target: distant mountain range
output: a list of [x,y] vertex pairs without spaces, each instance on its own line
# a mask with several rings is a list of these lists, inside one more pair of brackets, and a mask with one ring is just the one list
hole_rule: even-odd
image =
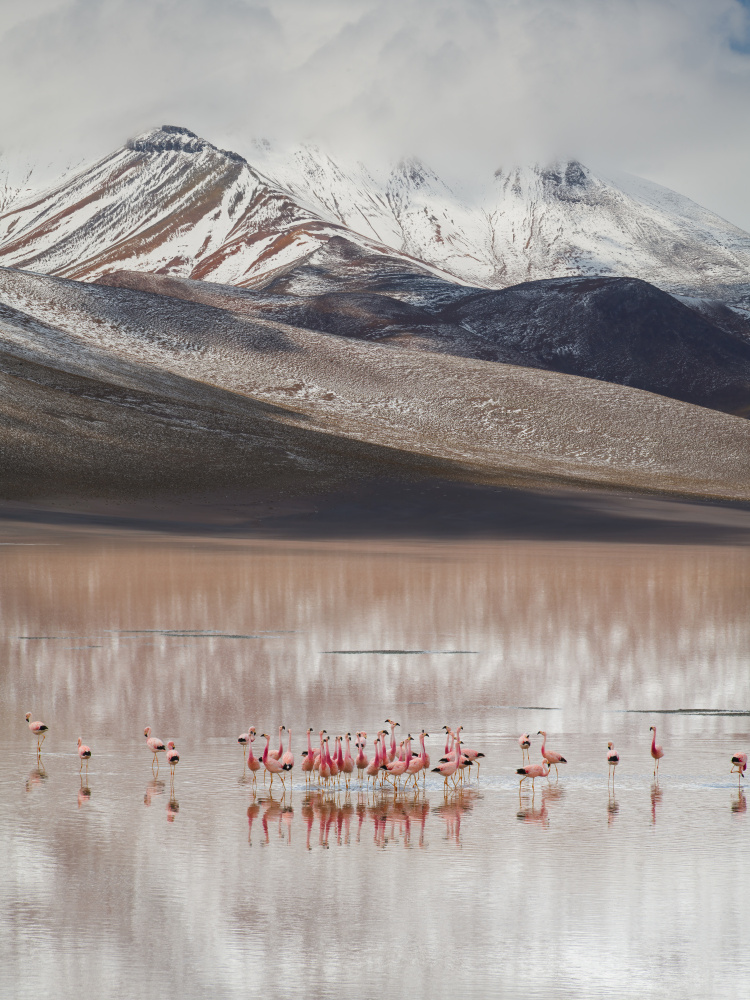
[[739,499],[750,497],[750,422],[739,418],[750,415],[750,236],[674,193],[635,178],[604,179],[576,162],[498,171],[477,203],[463,203],[427,167],[409,160],[378,182],[361,166],[349,169],[309,146],[282,157],[259,144],[253,165],[181,128],[165,125],[43,191],[5,184],[0,222],[0,440],[4,462],[0,496],[30,496],[67,490],[117,496],[119,490],[175,492],[230,487],[323,493],[354,477],[422,476],[491,483],[580,483]]
[[405,160],[379,181],[363,166],[338,163],[316,147],[302,147],[282,156],[257,143],[252,164],[236,153],[219,149],[183,127],[165,126],[134,139],[99,162],[40,192],[6,189],[0,217],[0,264],[89,281],[120,268],[254,287],[317,250],[333,236],[341,236],[374,253],[394,254],[455,281],[485,288],[500,288],[531,280],[587,275],[635,277],[667,290],[720,296],[745,295],[750,278],[750,236],[675,192],[634,177],[605,178],[574,161],[549,165],[498,169],[476,201],[465,202],[422,163]]

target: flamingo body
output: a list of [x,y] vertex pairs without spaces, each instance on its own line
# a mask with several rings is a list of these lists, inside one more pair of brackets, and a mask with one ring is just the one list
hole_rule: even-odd
[[[33,736],[37,737],[37,749],[39,754],[48,730],[48,726],[44,723],[40,721],[31,721],[31,713],[26,713],[25,718],[29,729]],[[41,734],[41,741],[38,739]]]

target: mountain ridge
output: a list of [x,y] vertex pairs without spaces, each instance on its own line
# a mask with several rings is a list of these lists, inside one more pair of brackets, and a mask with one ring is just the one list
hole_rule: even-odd
[[427,166],[416,159],[404,159],[378,180],[364,165],[339,162],[316,146],[303,146],[282,154],[261,143],[254,145],[252,163],[238,152],[221,149],[182,126],[167,125],[136,137],[101,160],[34,194],[12,195],[0,214],[0,264],[85,280],[123,269],[205,279],[248,287],[261,285],[339,235],[372,253],[396,257],[459,284],[494,289],[543,278],[601,275],[641,278],[670,291],[714,297],[729,302],[748,297],[750,285],[750,236],[682,196],[650,182],[622,175],[612,180],[573,160],[544,165],[499,168],[472,204],[458,195]]

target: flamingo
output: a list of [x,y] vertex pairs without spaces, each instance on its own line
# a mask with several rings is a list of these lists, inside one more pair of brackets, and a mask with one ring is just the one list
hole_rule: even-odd
[[157,753],[166,751],[166,747],[162,741],[154,737],[150,737],[151,731],[150,727],[146,727],[144,730],[144,735],[146,739],[148,748],[153,752],[152,769],[154,762],[156,762],[158,774],[158,762]]
[[737,771],[738,775],[738,785],[741,779],[744,777],[744,773],[747,767],[747,753],[740,753],[732,756],[731,761],[733,766],[730,773]]
[[441,774],[444,778],[444,788],[447,788],[448,777],[452,777],[455,788],[455,774],[461,760],[460,753],[460,741],[458,737],[454,737],[454,748],[455,752],[452,757],[441,763],[437,767],[432,769],[432,772]]
[[350,739],[350,732],[345,735],[346,751],[343,757],[343,763],[341,769],[345,776],[346,787],[349,787],[350,778],[355,768],[355,761],[351,754]]
[[532,795],[535,789],[534,782],[537,777],[548,777],[550,772],[550,762],[546,757],[541,764],[528,765],[518,769],[516,773],[522,775],[519,784],[519,796],[520,794],[521,786],[524,780],[531,777],[532,783]]
[[289,772],[293,769],[294,763],[294,756],[291,749],[291,737],[292,733],[290,728],[288,731],[288,748],[287,752],[283,754],[281,761],[283,770]]
[[386,719],[385,722],[391,725],[391,744],[390,749],[387,753],[388,761],[389,763],[394,761],[397,755],[397,749],[395,733],[395,728],[400,726],[400,724],[390,719]]
[[380,749],[381,741],[378,735],[374,742],[375,752],[371,762],[366,766],[365,771],[369,781],[371,777],[374,783],[381,766]]
[[530,756],[528,752],[530,750],[531,742],[529,733],[523,733],[519,736],[518,741],[519,745],[522,750],[522,759],[525,763],[528,755],[529,762],[530,764]]
[[369,761],[364,752],[366,744],[366,734],[362,733],[358,733],[358,742],[356,745],[358,748],[358,753],[356,759],[356,765],[358,773],[358,780],[362,780],[364,770],[368,767]]
[[[401,743],[402,750],[405,742],[406,748],[405,756],[400,756],[389,764],[387,768],[389,773],[394,779],[398,780],[407,770],[412,759],[410,739]],[[394,789],[397,783],[394,780]]]
[[269,751],[269,755],[273,758],[280,761],[283,756],[284,751],[283,744],[283,738],[282,734],[285,730],[285,726],[279,726],[279,749],[274,751]]
[[252,745],[254,741],[255,737],[253,734],[253,738],[250,740],[248,749],[247,764],[248,769],[252,772],[253,778],[253,784],[257,784],[257,773],[261,767],[261,761],[254,756],[253,747]]
[[664,751],[662,746],[656,744],[656,726],[651,726],[649,731],[653,731],[653,735],[651,749],[651,757],[655,760],[654,777],[656,777],[658,773],[659,761],[664,755]]
[[324,741],[321,733],[320,740],[320,750],[318,771],[319,783],[321,779],[327,783],[331,776],[331,769],[328,762],[327,748],[328,736]]
[[253,742],[256,734],[255,726],[249,726],[248,732],[241,734],[236,741],[243,746],[243,759],[245,759],[247,745]]
[[315,759],[311,744],[311,735],[313,731],[312,727],[309,727],[307,731],[307,737],[308,747],[307,751],[303,751],[303,761],[301,767],[304,774],[306,782],[309,782],[309,772],[313,771]]
[[[478,770],[480,766],[479,758],[484,758],[485,754],[474,749],[464,748],[461,752],[462,756],[466,758],[470,762],[476,762],[477,766]],[[457,733],[460,741],[460,736],[463,726],[459,726]],[[462,765],[463,768],[466,765]]]
[[[44,723],[40,721],[31,722],[31,714],[29,711],[25,717],[28,727],[31,732],[37,739],[37,753],[40,754],[42,745],[49,727]],[[41,743],[39,740],[40,733],[42,736]]]
[[334,756],[331,757],[328,738],[326,741],[326,762],[330,772],[331,778],[337,778],[339,775],[339,766],[337,761],[340,737],[335,737]]
[[79,774],[82,769],[84,760],[86,761],[86,770],[88,775],[88,765],[91,754],[90,748],[82,743],[82,739],[80,736],[78,739],[78,750],[77,750],[80,760]]
[[618,764],[619,764],[620,758],[618,754],[614,749],[614,744],[610,741],[607,746],[608,750],[607,755],[607,759],[609,767],[609,773],[614,781],[615,769]]
[[278,774],[285,790],[285,784],[283,774],[283,765],[278,759],[274,758],[269,751],[270,737],[268,734],[260,734],[262,738],[266,739],[266,746],[263,752],[262,761],[265,768],[271,775],[270,789],[272,786],[274,776]]
[[563,756],[556,752],[545,749],[546,735],[546,731],[539,731],[538,734],[544,737],[542,742],[541,753],[542,757],[547,761],[550,766],[554,766],[556,771],[556,775],[559,776],[558,767],[556,766],[560,763],[567,763],[566,759]]
[[176,750],[174,741],[170,740],[167,744],[166,759],[170,766],[172,777],[174,776],[174,770],[180,759],[179,753]]
[[[423,730],[420,736],[420,740],[423,752],[413,757],[407,769],[407,773],[413,777],[415,787],[418,785],[417,777],[420,772],[424,773],[429,764],[429,758],[424,747],[424,739],[427,734]],[[411,735],[408,739],[411,740]]]

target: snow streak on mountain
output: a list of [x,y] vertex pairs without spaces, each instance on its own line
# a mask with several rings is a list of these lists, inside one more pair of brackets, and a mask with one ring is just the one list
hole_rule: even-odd
[[578,162],[498,169],[481,196],[471,203],[461,199],[427,167],[413,159],[398,164],[386,178],[376,179],[364,166],[340,164],[316,147],[302,147],[283,157],[262,144],[256,145],[252,165],[236,153],[223,151],[184,128],[165,126],[128,142],[123,148],[55,186],[31,195],[6,188],[0,210],[0,265],[88,280],[122,269],[202,279],[249,287],[265,284],[339,235],[372,254],[403,257],[404,266],[479,287],[501,288],[529,280],[598,274],[641,278],[668,290],[737,299],[750,279],[750,236],[677,193],[634,177],[600,177]]

